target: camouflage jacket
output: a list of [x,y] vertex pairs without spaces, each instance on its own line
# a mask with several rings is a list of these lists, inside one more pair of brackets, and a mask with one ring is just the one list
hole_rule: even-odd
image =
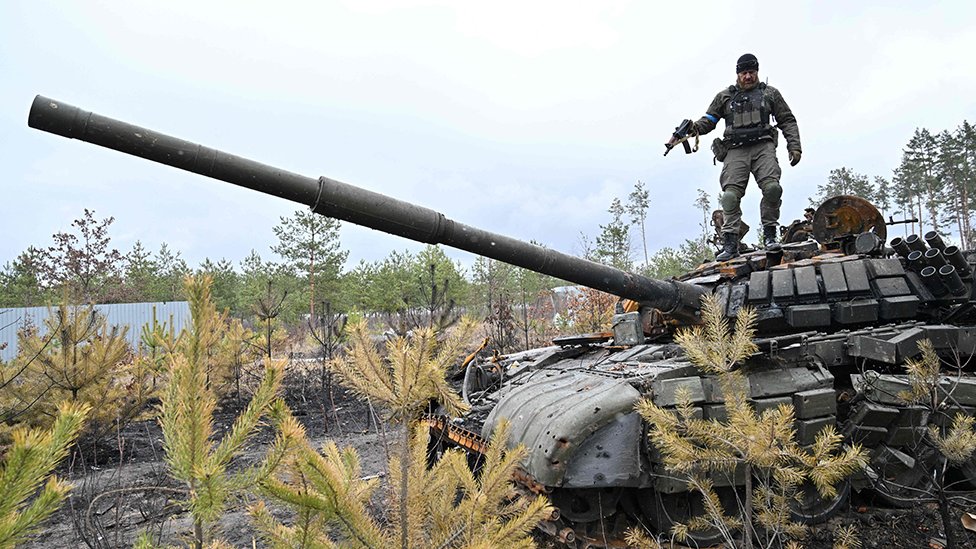
[[[791,151],[796,150],[801,151],[800,137],[796,119],[780,92],[774,87],[765,85],[763,101],[766,102],[766,107],[773,117],[784,136],[787,144],[787,150]],[[729,115],[731,99],[739,89],[736,85],[732,85],[719,92],[706,110],[706,115],[699,119],[694,125],[699,134],[707,134],[714,129],[720,119],[724,119]],[[726,123],[725,137],[729,138],[731,134],[731,126]]]

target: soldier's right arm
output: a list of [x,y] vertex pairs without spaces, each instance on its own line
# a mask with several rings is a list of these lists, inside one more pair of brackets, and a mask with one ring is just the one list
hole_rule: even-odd
[[693,124],[693,128],[700,136],[708,133],[715,129],[719,121],[723,116],[723,111],[725,103],[725,95],[724,91],[716,95],[706,111],[706,114]]

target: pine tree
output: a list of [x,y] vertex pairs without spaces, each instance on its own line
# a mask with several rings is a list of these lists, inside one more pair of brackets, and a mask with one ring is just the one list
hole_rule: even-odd
[[467,284],[460,264],[450,260],[440,246],[428,245],[418,255],[412,267],[414,286],[413,296],[405,308],[407,319],[412,329],[419,327],[430,327],[441,333],[460,319],[459,302],[465,299]]
[[68,449],[80,432],[89,409],[87,405],[76,403],[63,403],[58,407],[57,416],[49,429],[44,430],[22,427],[13,431],[11,445],[6,450],[0,469],[0,548],[11,548],[19,543],[23,543],[33,530],[58,507],[70,490],[70,485],[54,476],[50,476],[55,467],[68,454]]
[[[285,407],[276,397],[283,373],[283,364],[269,361],[249,404],[235,421],[230,431],[218,441],[213,436],[216,395],[207,382],[208,365],[222,339],[224,328],[211,300],[209,276],[198,278],[187,278],[185,290],[190,304],[192,325],[183,338],[178,352],[172,356],[169,366],[169,379],[162,396],[160,419],[164,440],[165,460],[173,477],[182,483],[187,493],[185,504],[193,518],[192,547],[200,549],[213,537],[211,529],[224,510],[229,499],[233,494],[246,491],[268,476],[282,460],[300,434]],[[279,429],[278,437],[262,464],[237,471],[230,470],[230,463],[257,431],[264,417],[270,417]]]
[[[679,331],[676,338],[692,363],[718,379],[728,415],[728,421],[696,419],[688,394],[681,396],[677,410],[663,408],[644,398],[638,403],[638,411],[650,425],[650,439],[659,450],[669,471],[687,477],[689,490],[700,493],[705,502],[706,515],[674,526],[674,534],[681,541],[695,531],[718,528],[730,546],[735,546],[733,531],[741,530],[743,537],[742,547],[750,548],[755,536],[760,534],[779,539],[801,536],[804,527],[791,521],[789,503],[808,480],[824,498],[835,497],[837,483],[863,466],[867,455],[855,445],[837,454],[842,438],[830,425],[821,431],[810,448],[803,448],[795,440],[793,408],[787,405],[758,414],[748,401],[747,365],[738,368],[756,349],[754,334],[755,312],[747,308],[739,311],[732,331],[718,299],[710,295],[703,298],[702,325]],[[731,475],[739,468],[744,469],[745,493],[737,515],[727,515],[712,482],[713,475]]]
[[907,361],[905,365],[910,387],[897,395],[906,403],[921,405],[929,411],[930,424],[925,434],[927,444],[937,450],[936,460],[918,459],[916,463],[927,469],[920,473],[929,481],[923,489],[910,493],[911,499],[920,503],[935,501],[938,505],[947,541],[947,547],[959,547],[958,536],[954,533],[951,507],[954,499],[960,499],[956,503],[967,505],[966,499],[954,494],[947,473],[948,465],[958,466],[970,460],[976,452],[976,418],[963,412],[956,413],[949,422],[945,409],[952,409],[954,384],[952,379],[945,376],[942,371],[942,362],[930,340],[919,341],[920,356]]
[[817,195],[809,199],[811,206],[815,208],[829,198],[840,195],[851,195],[858,196],[870,201],[875,199],[875,189],[867,176],[857,173],[846,167],[830,170],[826,183],[817,185]]
[[632,269],[631,248],[631,240],[628,225],[624,222],[623,217],[626,211],[619,198],[614,198],[608,210],[612,217],[608,224],[600,226],[601,233],[596,237],[595,248],[595,257],[597,261],[627,271]]
[[649,194],[642,182],[638,180],[633,190],[628,196],[628,201],[626,207],[626,211],[630,216],[631,224],[639,226],[644,255],[645,265],[647,264],[648,258],[646,232],[645,225],[650,202],[649,198]]
[[305,210],[298,210],[290,217],[281,217],[281,223],[272,229],[279,240],[271,249],[285,260],[285,264],[305,279],[307,283],[309,314],[314,317],[315,302],[326,299],[335,300],[337,296],[339,275],[349,253],[340,249],[339,231],[341,227],[339,220],[321,215]]
[[875,190],[873,201],[874,205],[878,207],[883,217],[891,207],[891,183],[886,179],[880,176],[875,176],[874,180]]
[[12,262],[6,263],[0,271],[0,306],[7,307],[30,307],[44,303],[48,290],[43,284],[43,251],[30,245],[27,250],[23,252]]
[[704,262],[714,258],[714,251],[708,245],[697,239],[688,239],[677,248],[665,247],[652,254],[649,265],[640,272],[645,276],[660,279],[666,279],[686,273],[694,269]]
[[61,304],[50,312],[44,323],[44,330],[29,328],[19,334],[19,351],[14,363],[23,372],[18,383],[9,389],[16,402],[8,412],[14,414],[18,420],[39,426],[49,425],[60,402],[65,400],[90,406],[88,434],[97,439],[114,427],[125,424],[139,415],[152,394],[152,372],[132,356],[125,336],[127,329],[108,325],[104,318],[90,305],[70,305],[66,294]]
[[450,450],[428,470],[428,434],[424,428],[411,428],[418,413],[435,399],[451,413],[459,413],[464,405],[445,380],[446,371],[463,351],[463,346],[474,328],[470,321],[465,321],[439,345],[435,331],[423,327],[409,340],[399,338],[388,343],[386,356],[379,354],[363,322],[352,325],[348,358],[331,363],[339,377],[357,392],[381,404],[393,419],[402,424],[402,452],[390,462],[391,505],[387,525],[382,527],[365,509],[375,483],[362,480],[357,456],[353,450],[340,450],[330,442],[318,453],[305,443],[277,476],[261,484],[267,494],[290,509],[295,516],[289,527],[277,520],[262,503],[250,509],[264,538],[274,548],[349,547],[454,548],[533,547],[529,532],[553,510],[543,497],[527,500],[517,496],[510,478],[524,454],[524,448],[505,451],[508,426],[501,425],[487,448],[478,477],[471,473],[464,453]]
[[904,150],[901,164],[896,172],[897,185],[900,187],[899,194],[912,197],[919,219],[924,221],[923,211],[928,213],[928,223],[933,231],[940,232],[938,213],[938,208],[941,201],[942,183],[936,176],[936,168],[938,157],[938,145],[934,136],[926,129],[917,129]]
[[152,301],[176,301],[184,299],[183,292],[183,286],[185,277],[191,274],[191,270],[184,259],[182,259],[180,251],[173,252],[166,243],[162,243],[159,250],[151,260],[155,267],[156,275],[153,279],[153,283],[151,293]]
[[153,298],[152,289],[158,276],[156,265],[152,258],[151,252],[142,245],[141,241],[137,240],[130,251],[123,257],[123,269],[127,301],[134,302],[151,301]]
[[[702,230],[701,244],[702,248],[708,248],[708,239],[710,231],[709,214],[711,210],[711,202],[707,192],[699,188],[697,191],[697,197],[694,204],[697,209],[702,212],[702,221],[700,225]],[[644,266],[648,265],[647,261]]]
[[221,259],[215,262],[207,257],[196,271],[196,276],[207,275],[213,279],[212,292],[215,307],[221,311],[229,311],[233,314],[243,312],[236,308],[238,294],[240,290],[240,280],[230,261],[226,259]]
[[960,175],[962,182],[961,188],[964,193],[962,200],[965,209],[964,224],[965,234],[961,236],[962,249],[970,249],[974,244],[976,235],[971,223],[971,215],[976,206],[976,167],[976,129],[965,119],[955,132],[955,138],[960,144]]

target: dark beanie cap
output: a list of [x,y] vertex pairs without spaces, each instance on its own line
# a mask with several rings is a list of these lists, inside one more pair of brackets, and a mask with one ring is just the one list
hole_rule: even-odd
[[738,60],[736,66],[736,73],[738,73],[749,70],[754,70],[758,71],[759,67],[758,61],[755,55],[747,53],[741,56]]

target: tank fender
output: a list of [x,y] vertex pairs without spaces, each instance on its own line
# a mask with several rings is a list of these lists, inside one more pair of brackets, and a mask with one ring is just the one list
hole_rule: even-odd
[[641,423],[634,410],[641,393],[626,381],[579,371],[567,371],[539,377],[506,394],[486,419],[482,435],[488,439],[502,418],[507,418],[511,425],[509,445],[523,443],[529,452],[522,465],[526,472],[546,486],[559,487],[571,484],[575,487],[617,486],[621,482],[635,482],[640,470]]

